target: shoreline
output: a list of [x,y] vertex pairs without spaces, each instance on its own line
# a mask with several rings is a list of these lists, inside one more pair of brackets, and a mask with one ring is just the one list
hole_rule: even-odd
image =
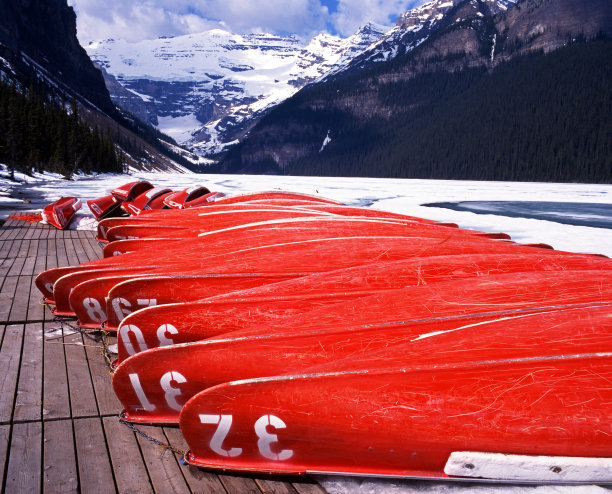
[[0,194],[0,219],[4,219],[14,212],[27,212],[25,211],[37,212],[41,211],[47,205],[47,201],[41,193],[32,189],[31,184],[16,181],[2,184],[2,194]]

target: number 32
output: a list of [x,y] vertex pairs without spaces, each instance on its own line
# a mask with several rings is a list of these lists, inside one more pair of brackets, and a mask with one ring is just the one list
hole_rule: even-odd
[[[274,453],[271,448],[271,444],[278,442],[278,438],[276,434],[269,433],[267,428],[270,426],[276,429],[282,429],[286,427],[285,423],[278,417],[274,415],[264,415],[255,422],[254,426],[255,432],[259,438],[257,443],[260,454],[266,458],[279,461],[287,460],[293,456],[293,450],[286,449],[282,450],[278,453]],[[239,456],[242,452],[242,448],[237,448],[225,449],[222,445],[230,430],[233,417],[229,415],[199,414],[200,423],[218,425],[211,439],[209,446],[216,453],[222,456],[231,457]]]

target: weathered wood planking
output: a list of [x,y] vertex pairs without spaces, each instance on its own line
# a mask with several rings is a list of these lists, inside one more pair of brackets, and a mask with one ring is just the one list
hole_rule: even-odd
[[44,354],[43,367],[43,380],[44,384],[43,393],[43,419],[47,420],[52,419],[71,418],[70,404],[67,373],[63,340],[63,331],[58,323],[44,323],[44,335],[43,350]]
[[[58,266],[91,261],[101,257],[101,247],[93,237],[93,232],[59,231],[47,225],[10,220],[0,230],[0,365],[3,371],[0,381],[0,491],[5,492],[109,492],[172,492],[225,494],[234,492],[324,494],[324,490],[309,479],[222,474],[181,464],[181,455],[159,447],[118,422],[121,406],[112,389],[112,377],[102,353],[102,341],[85,336],[68,325],[54,321],[48,309],[39,303],[40,295],[33,282],[34,277],[43,270]],[[145,433],[180,450],[187,446],[178,428],[138,426]],[[108,343],[116,343],[116,337],[109,337]]]
[[23,347],[17,392],[16,401],[14,409],[13,421],[42,421],[43,348],[43,331],[40,324],[31,323],[26,325],[23,340]]
[[73,420],[78,468],[81,489],[82,493],[96,493],[100,494],[116,492],[115,482],[102,423],[100,416],[92,418],[82,418]]
[[106,437],[112,438],[109,442],[109,451],[118,490],[121,492],[140,492],[145,493],[154,492],[151,483],[146,466],[143,461],[136,461],[141,455],[140,449],[134,433],[130,431],[120,423],[117,417],[103,417],[103,424]]
[[10,325],[5,328],[0,349],[0,368],[2,371],[0,374],[0,424],[8,423],[12,421],[21,357],[21,351],[24,329],[23,325]]
[[79,480],[77,469],[74,441],[73,425],[71,420],[67,419],[65,420],[56,420],[44,422],[44,426],[43,433],[44,437],[43,454],[43,492],[53,493],[60,492],[77,492],[78,488]]
[[34,493],[40,491],[42,472],[42,422],[29,422],[27,423],[17,423],[13,425],[4,492],[11,493]]

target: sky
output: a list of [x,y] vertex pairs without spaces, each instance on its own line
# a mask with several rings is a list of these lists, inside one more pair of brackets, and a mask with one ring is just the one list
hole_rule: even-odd
[[92,41],[112,38],[133,41],[201,32],[209,29],[220,28],[239,34],[255,33],[294,34],[303,39],[308,39],[321,32],[327,32],[344,37],[350,36],[361,26],[370,21],[389,26],[393,26],[398,15],[426,2],[426,0],[104,0],[68,0],[68,4],[73,7],[77,15],[77,34],[82,46]]

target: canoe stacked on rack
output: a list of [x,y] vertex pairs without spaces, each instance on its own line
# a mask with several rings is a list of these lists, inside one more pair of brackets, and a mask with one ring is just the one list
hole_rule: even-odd
[[84,264],[47,270],[35,282],[58,317],[76,317],[79,327],[116,332],[118,356],[112,385],[124,408],[125,421],[179,425],[189,445],[187,462],[207,468],[299,474],[308,472],[569,483],[612,481],[612,357],[612,261],[602,256],[569,253],[514,243],[506,234],[478,232],[399,214],[352,207],[300,194],[275,192],[220,198],[199,207],[141,211],[136,217],[102,219],[96,236],[104,245],[104,258]]

